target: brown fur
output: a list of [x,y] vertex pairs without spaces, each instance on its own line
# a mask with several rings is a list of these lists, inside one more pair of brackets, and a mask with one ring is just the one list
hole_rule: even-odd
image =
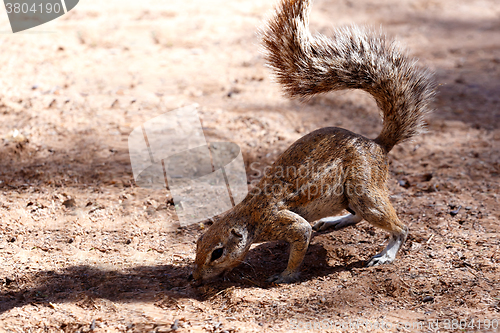
[[[407,236],[407,228],[398,218],[390,202],[386,183],[388,176],[387,154],[394,145],[410,138],[421,131],[424,114],[428,112],[434,89],[427,71],[420,69],[391,43],[386,42],[383,37],[354,27],[336,30],[332,40],[322,36],[311,36],[308,29],[309,0],[282,0],[262,34],[269,65],[289,96],[307,96],[339,89],[362,89],[373,95],[382,111],[384,122],[382,133],[374,141],[341,128],[324,128],[313,132],[298,140],[282,154],[259,183],[243,201],[216,221],[198,241],[193,277],[199,281],[209,279],[233,268],[244,259],[252,243],[277,240],[290,242],[291,248],[287,269],[279,275],[272,277],[271,281],[290,282],[296,279],[312,233],[312,228],[308,221],[321,220],[313,226],[316,231],[332,227],[339,229],[364,220],[391,233],[389,244],[382,253],[372,258],[368,265],[390,263]],[[338,218],[329,218],[345,209],[351,210],[353,214]],[[212,255],[216,249],[221,257]]]

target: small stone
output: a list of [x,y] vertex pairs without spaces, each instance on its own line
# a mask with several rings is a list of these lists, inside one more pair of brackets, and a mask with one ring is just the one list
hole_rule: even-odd
[[67,208],[71,208],[76,206],[76,201],[72,198],[66,200],[61,204]]
[[95,330],[96,326],[96,320],[94,320],[96,319],[92,320],[90,327],[91,332],[92,331]]
[[171,330],[174,331],[175,331],[179,329],[179,320],[177,319],[176,318],[174,322],[171,326]]
[[431,173],[427,173],[423,175],[422,174],[422,179],[424,182],[429,181],[433,178],[433,174]]
[[436,184],[433,184],[429,185],[427,189],[424,191],[430,193],[437,192],[438,192],[438,188]]
[[457,208],[451,211],[450,210],[450,215],[452,216],[456,216],[459,212],[462,206],[460,204]]
[[422,302],[432,302],[434,301],[434,297],[429,295],[427,296],[425,296],[422,300]]
[[405,188],[408,189],[411,185],[409,181],[405,179],[401,180],[398,181],[398,182],[400,186]]

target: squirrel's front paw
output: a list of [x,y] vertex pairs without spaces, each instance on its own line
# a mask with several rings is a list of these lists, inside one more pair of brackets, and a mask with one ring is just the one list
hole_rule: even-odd
[[294,273],[290,273],[282,272],[284,273],[274,275],[267,279],[266,282],[271,283],[281,284],[282,283],[290,283],[294,282],[298,279],[299,275],[299,273],[298,272]]

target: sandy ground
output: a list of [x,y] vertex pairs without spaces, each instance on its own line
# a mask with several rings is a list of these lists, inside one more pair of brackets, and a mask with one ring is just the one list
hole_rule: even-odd
[[[272,1],[103,1],[85,0],[64,17],[23,34],[0,33],[0,219],[0,331],[19,332],[164,332],[172,330],[181,332],[340,331],[340,326],[360,322],[361,326],[343,327],[347,331],[398,331],[440,331],[497,332],[500,319],[500,242],[498,238],[500,211],[500,3],[495,0],[384,0],[380,1],[316,0],[311,17],[312,29],[327,34],[335,26],[354,23],[382,27],[387,34],[400,40],[421,63],[434,71],[439,86],[434,113],[428,117],[429,133],[395,148],[390,155],[392,200],[401,219],[409,225],[411,234],[394,265],[364,269],[364,262],[383,247],[387,236],[364,222],[353,228],[313,237],[298,283],[287,285],[269,285],[264,279],[286,267],[287,244],[271,243],[255,246],[245,262],[224,279],[195,289],[187,282],[195,252],[195,241],[202,231],[199,224],[180,229],[169,192],[141,189],[134,185],[127,146],[128,133],[147,120],[181,106],[198,103],[206,137],[210,141],[233,141],[241,146],[250,184],[258,180],[259,171],[274,161],[283,150],[302,135],[324,126],[338,126],[374,138],[382,128],[375,102],[367,95],[356,91],[327,94],[305,102],[285,100],[263,64],[256,30],[272,9]],[[0,27],[8,31],[7,15],[1,12]],[[461,331],[454,320],[468,326]]]

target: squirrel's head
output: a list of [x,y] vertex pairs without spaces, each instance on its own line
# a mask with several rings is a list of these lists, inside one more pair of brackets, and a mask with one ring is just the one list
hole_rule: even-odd
[[215,277],[234,268],[243,261],[250,247],[251,243],[249,236],[248,229],[244,223],[239,223],[227,215],[217,220],[208,229],[197,241],[196,258],[192,277],[198,282],[202,282]]

